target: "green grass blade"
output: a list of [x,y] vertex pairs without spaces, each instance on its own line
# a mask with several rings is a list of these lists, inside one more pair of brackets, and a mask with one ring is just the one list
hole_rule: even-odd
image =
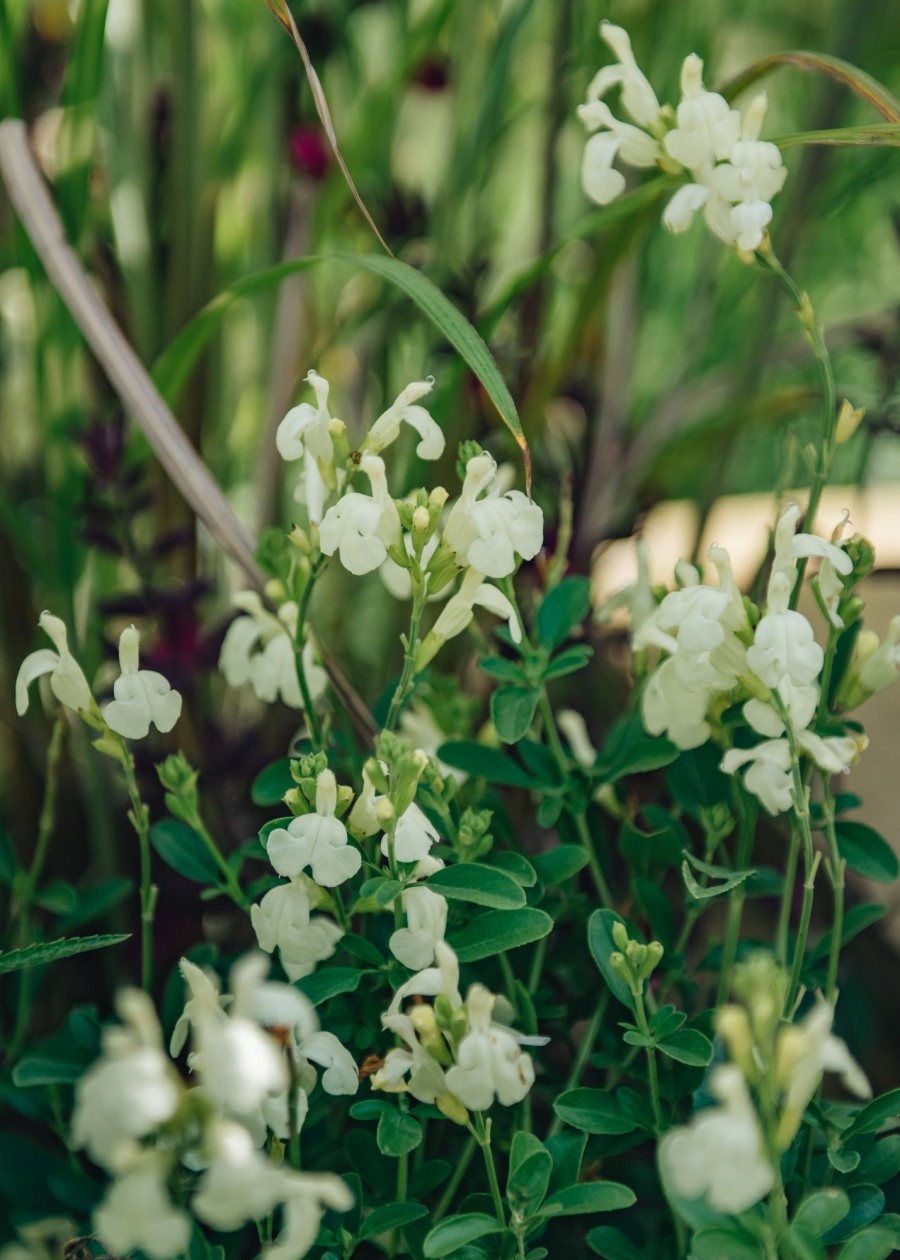
[[822,73],[844,85],[876,109],[890,123],[900,123],[900,101],[881,83],[857,67],[841,59],[822,53],[797,50],[771,55],[753,64],[721,88],[722,94],[729,100],[733,99],[772,70],[784,66],[790,66],[810,72]]
[[68,957],[121,943],[128,939],[128,934],[108,934],[83,937],[65,938],[50,942],[41,942],[0,954],[0,974],[6,973],[33,966],[42,965]]

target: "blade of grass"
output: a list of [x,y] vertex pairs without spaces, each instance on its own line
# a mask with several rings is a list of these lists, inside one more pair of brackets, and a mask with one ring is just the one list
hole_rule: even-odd
[[801,50],[772,54],[753,64],[723,86],[720,90],[727,100],[733,99],[772,70],[786,65],[809,72],[821,73],[848,87],[857,95],[875,108],[889,123],[900,123],[900,101],[883,84],[852,64],[833,56]]

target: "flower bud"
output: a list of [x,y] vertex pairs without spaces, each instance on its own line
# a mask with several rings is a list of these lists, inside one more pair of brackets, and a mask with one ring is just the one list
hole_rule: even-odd
[[428,530],[430,523],[430,516],[427,508],[420,506],[415,508],[412,514],[412,527],[414,531],[421,532]]
[[396,816],[394,807],[389,798],[385,797],[379,797],[374,804],[374,812],[376,817],[381,825],[387,828]]
[[627,930],[624,924],[617,919],[612,926],[611,933],[613,940],[619,951],[624,952],[628,949],[629,940]]
[[841,445],[849,441],[856,431],[865,415],[865,408],[854,408],[848,400],[844,398],[839,411],[835,431],[835,445]]

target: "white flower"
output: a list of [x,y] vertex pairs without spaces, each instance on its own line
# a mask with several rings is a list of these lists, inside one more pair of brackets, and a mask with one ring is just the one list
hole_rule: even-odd
[[[793,683],[786,676],[775,689],[787,713],[791,725],[794,730],[803,730],[810,725],[816,713],[820,692],[818,683],[800,686]],[[744,704],[743,713],[746,720],[758,733],[770,738],[776,738],[784,734],[785,726],[779,711],[773,703],[754,698]]]
[[592,80],[587,93],[589,103],[600,100],[613,86],[620,85],[622,105],[634,121],[640,128],[652,128],[660,121],[661,107],[652,87],[636,63],[628,33],[622,28],[604,20],[600,27],[600,35],[618,59],[618,64],[603,67]]
[[[519,491],[512,490],[501,496],[496,480],[497,464],[490,455],[484,452],[469,460],[461,495],[450,511],[443,533],[443,539],[454,552],[460,565],[469,565],[484,575],[497,579],[510,575],[516,567],[516,553],[524,560],[532,560],[543,544],[543,514],[540,508]],[[488,496],[479,498],[485,490]]]
[[704,1198],[713,1210],[731,1215],[744,1212],[769,1193],[774,1184],[774,1172],[766,1153],[762,1133],[743,1076],[738,1068],[728,1065],[715,1068],[710,1077],[710,1090],[722,1105],[707,1108],[695,1115],[690,1124],[673,1130],[663,1139],[659,1149],[659,1159],[666,1180],[679,1196],[689,1199]]
[[15,684],[15,700],[17,713],[22,717],[28,709],[30,685],[43,675],[49,674],[51,691],[58,701],[66,707],[78,712],[96,707],[87,681],[79,665],[69,651],[65,623],[45,610],[39,618],[39,625],[54,643],[56,650],[46,648],[37,650],[26,657],[19,668]]
[[406,918],[407,926],[396,930],[390,938],[389,947],[394,956],[405,966],[416,972],[433,964],[436,943],[443,940],[447,925],[448,905],[445,898],[425,887],[413,887],[405,889],[402,895],[402,903]]
[[[337,486],[334,465],[334,447],[330,430],[331,418],[328,407],[329,382],[311,370],[305,378],[316,394],[317,406],[303,403],[289,410],[279,425],[276,435],[276,446],[281,457],[287,461],[304,459],[303,495],[311,523],[318,524],[321,520],[325,502],[331,490]],[[299,484],[294,497],[301,498]]]
[[[837,611],[844,591],[844,579],[852,570],[852,566],[844,573],[838,571],[833,554],[827,554],[822,560],[818,575],[818,586],[820,595],[824,603],[831,624],[837,629],[844,629],[844,622]],[[850,521],[850,510],[845,510],[844,515],[832,534],[831,543],[839,547],[844,532]]]
[[153,724],[162,734],[171,731],[179,718],[182,707],[182,697],[159,672],[139,669],[139,633],[132,625],[122,632],[119,643],[120,677],[114,684],[114,700],[103,708],[103,717],[111,729],[125,738],[138,739],[145,737]]
[[182,959],[181,970],[191,992],[190,1020],[193,1032],[193,1049],[188,1061],[192,1070],[198,1073],[204,1093],[215,1107],[241,1116],[257,1111],[268,1096],[284,1092],[288,1085],[289,1075],[283,1056],[274,1040],[251,1018],[247,1009],[247,986],[242,987],[243,965],[249,963],[252,976],[259,977],[259,964],[251,957],[234,966],[236,1000],[229,1015],[224,1013],[219,1001],[217,983],[207,976],[202,984],[197,982],[197,967]]
[[732,205],[731,218],[734,241],[741,250],[754,250],[761,244],[772,213],[769,203],[783,185],[787,174],[779,148],[772,143],[759,141],[759,137],[767,108],[767,96],[761,92],[745,109],[741,119],[741,137],[731,151],[730,160],[714,170],[713,179],[717,189]]
[[584,769],[591,770],[596,760],[597,751],[590,739],[586,723],[583,716],[575,710],[563,709],[556,714],[557,725],[569,744],[571,754],[575,761]]
[[211,1137],[211,1157],[198,1189],[191,1201],[192,1210],[204,1222],[217,1230],[229,1231],[237,1229],[247,1221],[263,1219],[283,1199],[289,1175],[286,1170],[274,1166],[255,1148],[251,1136],[243,1126],[229,1121],[217,1121],[213,1127]]
[[359,1077],[357,1065],[351,1054],[335,1035],[326,1031],[317,1031],[308,1034],[297,1043],[296,1050],[297,1054],[325,1069],[322,1075],[322,1087],[329,1094],[335,1096],[355,1095],[359,1086]]
[[410,977],[395,993],[387,1013],[382,1019],[383,1024],[387,1016],[396,1014],[400,1011],[403,1001],[409,996],[443,997],[453,1012],[457,1011],[462,1005],[462,1000],[459,990],[459,965],[457,957],[451,947],[442,941],[437,941],[434,949],[436,966],[427,968]]
[[405,1047],[395,1047],[388,1051],[382,1066],[371,1078],[371,1088],[393,1093],[408,1092],[420,1102],[433,1104],[447,1093],[444,1071],[437,1061],[420,1042],[413,1023],[409,1016],[395,1011],[382,1015],[382,1024],[388,1030],[393,1032],[405,1043]]
[[209,973],[186,958],[182,958],[179,963],[179,969],[183,978],[188,984],[188,997],[173,1030],[169,1047],[170,1054],[176,1059],[180,1054],[186,1042],[191,1026],[202,1016],[209,1014],[218,1006],[223,1020],[227,1018],[225,1009],[231,1000],[228,996],[220,995],[218,984]]
[[147,1136],[173,1115],[181,1099],[181,1087],[170,1061],[163,1050],[161,1029],[151,1000],[138,989],[125,989],[116,996],[116,1008],[124,1024],[108,1028],[103,1032],[103,1055],[79,1080],[76,1086],[71,1136],[73,1148],[86,1148],[92,1160],[110,1171],[125,1167],[135,1154],[137,1140]]
[[286,829],[278,828],[269,833],[266,850],[274,868],[281,875],[292,878],[308,867],[315,882],[324,887],[335,887],[359,872],[362,860],[359,850],[349,843],[346,827],[335,815],[337,799],[337,785],[333,771],[324,770],[317,777],[316,812],[293,818]]
[[804,615],[788,608],[792,584],[785,574],[780,573],[773,576],[769,585],[768,611],[761,619],[756,628],[753,645],[747,650],[747,665],[769,688],[776,688],[785,680],[796,686],[805,687],[817,681],[824,659],[823,649],[815,641],[813,627]]
[[704,89],[702,80],[703,62],[694,53],[684,59],[681,76],[682,99],[677,108],[677,126],[666,134],[663,142],[667,153],[684,166],[692,170],[703,167],[715,161],[729,158],[741,132],[741,116],[722,96]]
[[515,607],[501,591],[484,580],[484,574],[471,567],[464,574],[458,591],[449,599],[426,638],[417,657],[417,668],[422,670],[447,640],[460,634],[472,622],[475,607],[480,606],[497,616],[506,619],[511,638],[516,643],[521,642],[521,629]]
[[348,1211],[353,1205],[353,1195],[340,1177],[330,1174],[305,1174],[293,1173],[291,1177],[289,1191],[284,1200],[283,1227],[275,1242],[264,1247],[261,1260],[300,1260],[315,1243],[326,1207],[341,1212]]
[[[749,766],[744,775],[744,786],[757,797],[769,813],[774,815],[791,810],[793,803],[792,759],[789,741],[785,738],[767,740],[749,749],[732,749],[725,753],[720,766],[723,772],[731,775],[744,766]],[[865,744],[855,738],[847,736],[821,738],[809,729],[796,732],[796,740],[801,750],[809,755],[818,767],[830,774],[847,773]]]
[[344,932],[333,920],[321,915],[311,917],[309,896],[302,877],[297,877],[268,891],[260,903],[251,907],[251,922],[260,948],[268,953],[278,949],[282,965],[290,980],[294,981],[312,972],[316,964],[332,956]]
[[101,1242],[114,1255],[123,1256],[137,1249],[156,1260],[167,1260],[186,1253],[191,1233],[191,1221],[187,1214],[172,1204],[165,1185],[165,1162],[148,1150],[135,1164],[112,1183],[94,1214],[93,1223]]
[[[229,686],[237,688],[249,683],[260,700],[270,704],[280,696],[287,705],[299,709],[303,709],[303,699],[298,680],[294,641],[299,607],[291,600],[281,605],[276,616],[265,609],[257,592],[239,592],[234,598],[234,604],[246,614],[236,618],[229,627],[223,641],[219,659],[219,666]],[[321,697],[327,685],[327,673],[315,662],[313,642],[307,637],[302,656],[306,679],[313,703]]]
[[711,697],[709,690],[687,688],[680,679],[674,658],[663,662],[650,676],[641,695],[641,714],[645,729],[652,735],[664,735],[680,749],[687,750],[697,747],[706,742],[711,732],[706,716]]
[[522,1051],[515,1033],[490,1022],[496,997],[478,983],[470,988],[466,1002],[468,1032],[459,1045],[456,1064],[446,1072],[446,1088],[469,1109],[479,1111],[489,1109],[495,1098],[504,1106],[514,1105],[525,1097],[534,1082],[534,1067],[531,1057]]
[[377,569],[385,560],[391,547],[401,543],[401,525],[397,508],[388,489],[384,463],[379,456],[367,453],[362,456],[359,466],[369,479],[372,489],[371,496],[354,491],[345,494],[325,515],[320,525],[320,544],[323,554],[330,556],[338,551],[342,565],[352,574],[361,575]]
[[[413,802],[404,812],[397,821],[393,841],[393,854],[396,861],[403,862],[417,862],[427,856],[431,847],[439,838],[439,834],[418,805]],[[386,833],[381,839],[381,851],[384,856],[389,857],[391,850],[390,838]]]
[[777,1045],[775,1070],[777,1079],[783,1091],[783,1111],[778,1134],[779,1144],[788,1145],[801,1122],[804,1111],[817,1090],[825,1071],[837,1073],[846,1089],[862,1099],[869,1099],[872,1094],[871,1086],[862,1070],[850,1054],[845,1042],[831,1033],[835,1007],[820,999],[799,1024],[789,1026],[781,1032]]
[[364,451],[378,454],[399,436],[401,422],[406,422],[418,433],[421,439],[416,448],[417,455],[422,459],[435,460],[440,458],[445,449],[445,439],[442,431],[426,409],[416,404],[418,399],[430,393],[433,386],[433,377],[423,381],[413,382],[404,389],[389,408],[375,421],[362,445]]

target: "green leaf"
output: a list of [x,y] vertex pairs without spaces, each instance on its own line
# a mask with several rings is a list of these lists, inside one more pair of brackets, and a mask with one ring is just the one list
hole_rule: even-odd
[[836,57],[824,53],[796,50],[772,54],[753,64],[729,82],[722,90],[727,99],[733,99],[774,68],[788,66],[824,74],[848,87],[865,101],[873,106],[889,123],[900,123],[900,101],[881,83],[854,65]]
[[868,1151],[859,1164],[859,1178],[867,1183],[880,1185],[896,1176],[900,1171],[900,1135],[892,1135],[880,1140]]
[[560,645],[565,639],[585,618],[590,610],[591,585],[589,578],[571,576],[565,578],[549,592],[542,602],[537,614],[536,626],[539,639],[545,647],[552,649]]
[[803,145],[832,146],[876,146],[895,147],[900,146],[900,127],[895,123],[884,123],[791,133],[773,138],[772,142],[782,150]]
[[219,881],[219,873],[214,860],[198,834],[184,823],[172,818],[165,818],[155,823],[151,828],[150,835],[151,843],[158,854],[167,865],[186,878],[205,885],[216,885]]
[[801,1203],[794,1216],[793,1223],[806,1229],[817,1237],[822,1237],[848,1214],[850,1207],[850,1201],[846,1193],[838,1188],[834,1187],[813,1192]]
[[511,787],[530,788],[534,786],[532,776],[510,757],[496,749],[471,741],[449,741],[436,750],[438,759],[453,768],[462,770],[475,778],[483,778],[489,782]]
[[900,1117],[900,1088],[890,1091],[869,1103],[861,1109],[844,1135],[844,1140],[864,1134],[876,1132],[888,1121]]
[[609,958],[618,948],[612,938],[612,927],[617,922],[627,926],[621,917],[608,909],[594,911],[588,922],[588,943],[591,954],[609,988],[618,1001],[632,1011],[634,1007],[634,999],[628,984],[610,967]]
[[593,770],[594,774],[604,783],[613,783],[627,775],[647,772],[668,765],[679,756],[679,750],[668,740],[647,735],[638,716],[618,720],[612,728],[603,747],[598,754]]
[[510,1167],[506,1188],[506,1196],[512,1210],[523,1216],[528,1216],[537,1210],[546,1195],[553,1169],[553,1160],[550,1153],[534,1135],[518,1131],[513,1138],[510,1154]]
[[701,869],[706,868],[705,873],[712,871],[718,872],[725,869],[710,866],[700,861],[685,851],[685,860],[682,865],[682,877],[689,896],[700,903],[725,894],[738,887],[756,873],[755,869],[733,872],[721,882],[704,886],[700,885],[691,873],[691,863]]
[[623,1134],[632,1132],[636,1127],[635,1121],[624,1113],[616,1097],[605,1090],[583,1087],[561,1093],[553,1105],[557,1116],[572,1127],[587,1134]]
[[407,1202],[400,1202],[376,1208],[366,1216],[357,1234],[358,1241],[376,1237],[391,1230],[398,1229],[428,1215],[428,1209],[422,1204]]
[[[845,914],[841,938],[842,948],[867,928],[884,917],[886,910],[884,906],[872,903],[850,907]],[[829,956],[831,946],[832,932],[828,932],[808,954],[808,964],[813,965]]]
[[874,828],[862,823],[840,820],[835,825],[838,847],[841,856],[846,859],[848,866],[872,881],[882,883],[893,883],[900,873],[900,861],[889,844]]
[[490,706],[491,717],[498,735],[504,743],[516,743],[523,739],[530,729],[541,694],[540,688],[528,686],[506,686],[498,689],[491,695]]
[[622,827],[619,839],[619,848],[623,856],[633,870],[644,874],[648,874],[678,865],[681,859],[683,842],[682,836],[671,826],[645,833],[628,821]]
[[705,1067],[711,1062],[713,1054],[713,1045],[707,1037],[695,1029],[684,1029],[674,1033],[657,1043],[660,1052],[681,1063],[696,1067]]
[[589,1231],[586,1240],[589,1247],[593,1252],[607,1260],[646,1260],[646,1252],[640,1249],[621,1231],[611,1226],[601,1226]]
[[59,920],[57,926],[58,930],[65,932],[106,914],[126,897],[134,888],[134,882],[127,878],[116,877],[84,890],[78,890],[78,898],[73,908]]
[[536,855],[531,860],[540,882],[546,887],[552,887],[562,883],[576,874],[588,864],[588,855],[580,845],[561,844],[544,853]]
[[535,886],[537,882],[537,874],[531,862],[520,854],[512,851],[495,851],[490,852],[484,859],[485,864],[498,868],[508,874],[523,888],[530,888]]
[[692,1260],[733,1260],[763,1260],[765,1253],[760,1245],[744,1230],[736,1225],[731,1226],[711,1227],[698,1231],[691,1240],[691,1252]]
[[540,1215],[551,1216],[569,1216],[604,1212],[624,1209],[633,1205],[637,1201],[634,1192],[627,1186],[611,1181],[598,1181],[577,1184],[557,1191],[545,1200],[540,1210]]
[[544,680],[549,681],[579,671],[587,665],[593,656],[593,649],[587,644],[576,644],[568,647],[554,657],[545,667],[543,673]]
[[482,1237],[501,1232],[502,1228],[495,1217],[480,1213],[471,1213],[454,1216],[443,1221],[430,1231],[424,1242],[423,1253],[427,1260],[439,1260]]
[[494,910],[481,915],[460,932],[452,937],[449,942],[462,963],[476,962],[538,940],[549,934],[553,927],[553,919],[545,912],[535,908],[526,907],[516,910]]
[[895,1252],[896,1237],[892,1231],[876,1225],[857,1233],[847,1242],[838,1254],[837,1260],[885,1260]]
[[526,681],[521,664],[503,657],[493,656],[479,659],[479,668],[490,676],[503,682],[522,683]]
[[298,989],[307,996],[314,1006],[320,1005],[334,996],[355,991],[366,972],[361,968],[333,967],[319,970],[295,982]]
[[35,966],[44,965],[65,958],[94,950],[119,944],[128,939],[130,934],[107,934],[83,937],[65,938],[50,942],[41,942],[0,954],[0,974]]
[[378,1148],[382,1154],[392,1157],[399,1157],[410,1152],[420,1145],[422,1138],[422,1130],[420,1124],[413,1117],[401,1112],[395,1108],[390,1108],[380,1114],[376,1134]]
[[0,829],[0,884],[8,885],[12,883],[17,867],[17,861],[15,853],[5,832]]
[[511,875],[494,867],[476,863],[458,863],[438,871],[427,880],[427,887],[447,898],[499,909],[515,909],[525,905],[525,895],[521,886]]
[[344,257],[347,261],[387,280],[413,300],[427,317],[455,348],[481,383],[521,449],[527,453],[527,444],[513,399],[492,355],[481,336],[439,289],[419,271],[399,260],[379,255]]
[[823,1241],[829,1246],[845,1241],[860,1229],[873,1223],[881,1214],[884,1208],[885,1200],[884,1193],[875,1185],[854,1185],[849,1189],[850,1209],[846,1216],[823,1237]]
[[255,778],[250,789],[251,799],[254,804],[265,807],[281,803],[286,792],[296,786],[290,771],[290,758],[282,758],[265,767]]

